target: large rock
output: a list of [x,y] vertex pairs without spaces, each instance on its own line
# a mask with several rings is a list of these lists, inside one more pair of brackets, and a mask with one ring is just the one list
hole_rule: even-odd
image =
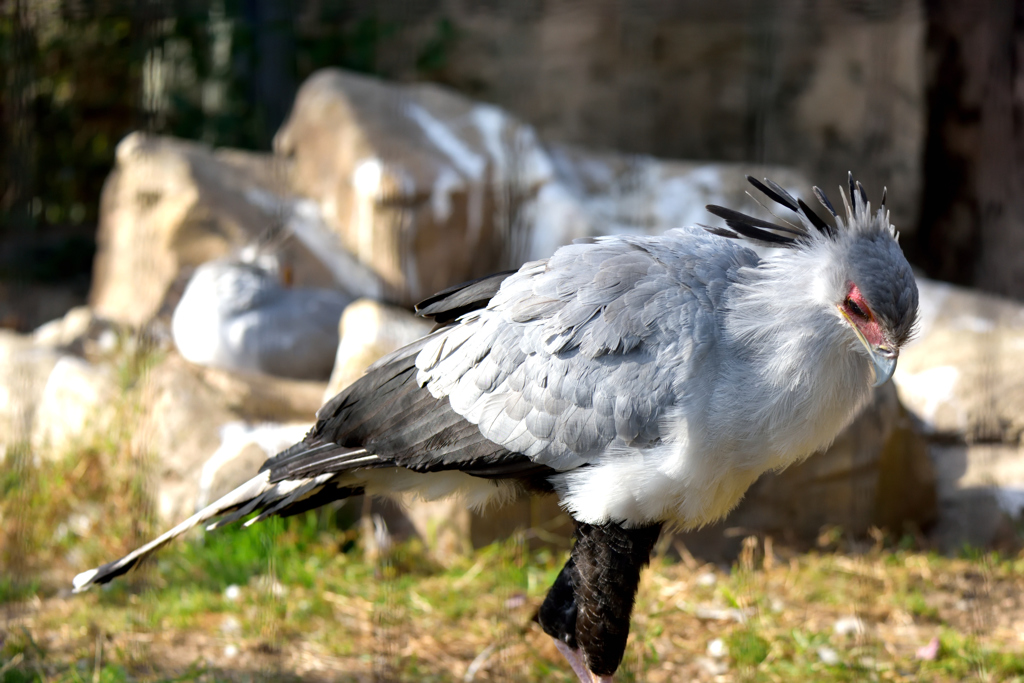
[[147,373],[141,383],[139,400],[141,405],[140,416],[132,435],[134,452],[147,456],[145,460],[152,469],[145,474],[150,482],[157,515],[162,523],[175,523],[194,513],[199,495],[199,481],[204,465],[221,445],[221,430],[224,425],[242,420],[239,415],[225,406],[218,392],[201,380],[198,372],[176,354],[169,355]]
[[321,381],[293,380],[263,374],[229,371],[213,368],[195,368],[203,383],[216,391],[222,404],[249,422],[283,422],[311,420],[322,403],[326,383]]
[[562,144],[539,145],[533,130],[494,106],[473,101],[436,85],[395,85],[334,68],[313,74],[300,89],[291,117],[275,138],[275,150],[293,159],[295,189],[316,201],[348,250],[385,281],[387,300],[408,306],[452,284],[550,255],[556,248],[576,238],[617,233],[650,234],[709,220],[705,205],[711,202],[742,207],[768,218],[759,207],[746,200],[744,174],[771,175],[777,182],[807,197],[811,183],[792,169],[753,165],[663,161],[647,156],[594,151]]
[[[89,301],[98,315],[120,322],[140,326],[161,312],[170,313],[192,268],[258,241],[271,241],[290,270],[296,286],[338,287],[340,282],[359,285],[359,277],[346,278],[346,273],[357,268],[331,240],[330,232],[323,228],[318,209],[291,195],[288,164],[270,155],[230,150],[213,150],[199,143],[134,133],[118,144],[115,167],[105,184],[101,201],[98,246]],[[363,282],[372,295],[378,289],[371,277]],[[330,261],[336,256],[344,261],[341,265]]]
[[916,337],[902,352],[894,378],[902,400],[921,420],[925,428],[936,435],[974,441],[1017,443],[1024,428],[1024,365],[1020,361],[1024,343],[1024,306],[1012,301],[936,281],[918,278],[921,313]]
[[158,516],[163,523],[176,523],[199,508],[254,476],[265,459],[300,439],[310,427],[324,387],[323,383],[289,381],[260,376],[240,375],[192,366],[175,354],[170,353],[141,380],[139,419],[132,436],[135,452],[149,456],[151,471],[147,473],[151,482]]
[[1024,305],[940,282],[919,278],[921,313],[917,336],[902,352],[893,380],[905,405],[912,411],[931,443],[930,452],[938,477],[939,517],[933,536],[940,547],[953,552],[965,545],[984,547],[1013,537],[1012,526],[1020,521],[1024,499],[1024,453],[1020,448],[1024,419],[1024,366],[1019,362],[1024,344]]
[[301,440],[311,426],[312,422],[251,424],[244,422],[228,422],[221,426],[219,433],[221,442],[218,448],[206,459],[198,473],[197,492],[193,507],[198,509],[228,493],[239,485],[255,476],[265,460]]
[[115,420],[120,389],[112,369],[105,365],[95,365],[75,356],[65,355],[60,358],[51,370],[37,407],[32,425],[31,445],[35,454],[45,457],[59,457],[69,454],[72,449],[106,435]]
[[378,359],[418,339],[431,331],[433,324],[429,321],[418,317],[404,309],[367,299],[360,299],[347,307],[339,323],[340,342],[338,346],[333,371],[324,396],[325,402],[361,377],[369,366]]
[[60,353],[52,349],[33,346],[31,337],[0,329],[0,452],[4,452],[13,447],[26,445],[30,443],[37,410],[52,372],[61,357]]
[[812,183],[802,174],[792,168],[760,165],[663,160],[648,156],[591,150],[563,144],[550,144],[547,148],[554,170],[554,178],[540,189],[533,211],[534,222],[529,238],[528,259],[546,258],[557,248],[578,238],[617,234],[657,235],[673,228],[720,222],[705,209],[709,203],[736,208],[765,219],[776,219],[746,195],[751,189],[745,176],[768,177],[799,197],[811,198]]
[[517,211],[551,176],[551,167],[532,130],[497,107],[472,101],[445,88],[429,84],[397,85],[336,69],[325,69],[311,76],[300,89],[290,117],[275,139],[275,150],[293,160],[295,188],[321,204],[325,218],[337,232],[346,248],[384,280],[387,300],[408,306],[454,283],[478,277],[521,262],[524,254],[516,252],[514,234],[528,234],[528,221]]
[[940,513],[938,522],[930,535],[944,552],[959,552],[966,546],[981,548],[1005,546],[1012,550],[1020,545],[1019,526],[1024,517],[1024,451],[1018,443],[934,443],[930,449],[937,473]]

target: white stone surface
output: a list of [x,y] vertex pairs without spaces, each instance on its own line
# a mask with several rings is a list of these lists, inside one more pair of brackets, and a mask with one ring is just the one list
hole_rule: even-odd
[[71,356],[61,356],[50,373],[35,413],[31,439],[32,447],[37,456],[50,457],[59,457],[66,454],[69,449],[86,442],[90,438],[104,433],[109,427],[114,414],[113,403],[120,393],[111,369],[104,366],[94,365],[82,359]]
[[341,340],[338,346],[333,370],[324,397],[325,402],[359,378],[372,363],[387,354],[412,342],[429,333],[434,325],[429,321],[418,317],[403,309],[362,298],[347,307],[340,321]]

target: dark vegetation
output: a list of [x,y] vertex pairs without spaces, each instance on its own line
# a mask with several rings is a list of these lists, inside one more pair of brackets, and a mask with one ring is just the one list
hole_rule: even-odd
[[[273,135],[287,114],[298,84],[315,70],[329,65],[384,76],[377,54],[383,40],[404,38],[400,22],[385,20],[348,2],[331,3],[227,0],[217,3],[177,0],[145,2],[83,0],[13,1],[0,4],[0,170],[0,281],[36,283],[89,283],[103,181],[113,166],[116,144],[133,129],[203,141],[212,145],[268,151]],[[457,33],[450,22],[441,18],[431,34],[412,38],[416,72],[427,76],[443,68]]]

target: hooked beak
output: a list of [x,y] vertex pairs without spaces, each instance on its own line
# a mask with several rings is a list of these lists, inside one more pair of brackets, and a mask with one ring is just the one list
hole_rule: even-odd
[[872,388],[881,386],[891,378],[895,371],[898,358],[898,351],[885,345],[873,346],[866,338],[854,321],[840,307],[840,310],[851,326],[860,341],[868,352],[875,378]]

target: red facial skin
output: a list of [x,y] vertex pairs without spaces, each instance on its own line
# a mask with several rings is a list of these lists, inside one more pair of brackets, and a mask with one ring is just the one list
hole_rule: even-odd
[[874,347],[887,345],[882,329],[863,297],[857,285],[851,282],[848,287],[848,293],[841,306],[848,317],[858,328],[868,342]]

